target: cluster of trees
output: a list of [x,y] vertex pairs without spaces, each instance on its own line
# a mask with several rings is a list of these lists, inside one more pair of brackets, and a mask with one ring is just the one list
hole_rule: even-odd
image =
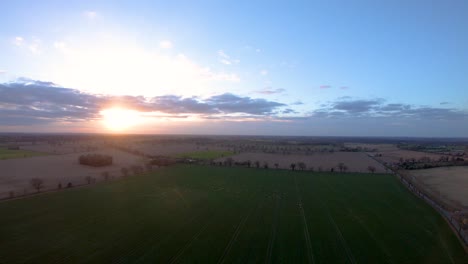
[[422,157],[418,159],[414,158],[407,158],[409,159],[400,158],[399,161],[398,166],[403,169],[410,170],[421,169],[425,169],[439,167],[460,166],[464,166],[468,165],[468,161],[461,157],[455,156],[441,156],[437,159],[432,159],[428,157]]
[[[247,168],[253,167],[259,169],[261,168],[268,169],[270,168],[269,163],[265,161],[262,164],[259,160],[252,162],[251,160],[247,160],[242,162],[236,161],[229,157],[223,161],[215,162],[211,162],[211,165],[228,166],[234,166],[249,167]],[[297,169],[303,171],[308,169],[313,172],[315,168],[312,166],[307,167],[306,163],[302,162],[292,163],[288,167],[293,171]],[[348,166],[341,162],[342,163],[338,163],[337,167],[330,168],[329,172],[334,172],[336,168],[341,172],[348,172],[349,169]],[[375,173],[377,169],[375,166],[368,166],[367,170],[372,173]],[[273,166],[277,169],[279,168],[279,164],[274,162]],[[323,168],[321,166],[317,167],[317,171],[322,172]]]
[[150,162],[151,165],[164,166],[169,166],[174,164],[177,163],[177,159],[172,158],[163,156],[156,156],[158,157],[153,157]]
[[99,154],[89,154],[85,155],[81,155],[79,158],[79,163],[83,165],[93,166],[95,167],[108,166],[113,164],[113,160],[112,156]]

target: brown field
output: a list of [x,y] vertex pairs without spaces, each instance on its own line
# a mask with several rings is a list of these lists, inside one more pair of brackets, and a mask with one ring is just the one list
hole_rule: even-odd
[[[368,172],[368,166],[373,166],[376,168],[376,172],[383,173],[387,172],[381,164],[369,157],[364,153],[342,152],[336,152],[332,153],[316,153],[312,155],[284,155],[278,154],[256,153],[243,153],[231,156],[235,162],[236,161],[241,162],[249,160],[252,162],[259,161],[262,167],[265,162],[267,162],[270,168],[274,168],[275,163],[279,163],[279,168],[286,169],[290,169],[290,164],[293,163],[304,162],[307,166],[308,171],[312,167],[317,171],[321,167],[323,171],[328,171],[332,168],[334,168],[336,172],[338,164],[342,162],[348,167],[348,172]],[[215,161],[224,161],[226,158],[220,158]]]
[[100,144],[80,144],[66,143],[59,145],[55,145],[44,143],[34,144],[24,144],[20,145],[20,148],[24,150],[28,150],[45,153],[54,154],[65,154],[85,152],[90,150],[90,148],[102,148]]
[[344,145],[347,147],[354,148],[359,147],[369,149],[377,149],[377,151],[382,152],[392,151],[399,150],[397,146],[394,144],[377,144],[359,143],[345,143]]
[[442,155],[430,153],[407,150],[403,150],[399,149],[397,150],[384,151],[380,151],[377,153],[382,154],[382,157],[375,157],[378,159],[384,162],[391,163],[398,163],[400,158],[407,159],[411,159],[413,158],[417,160],[423,157],[428,157],[432,159],[438,160]]
[[128,167],[132,165],[142,165],[144,162],[143,158],[117,150],[111,149],[104,149],[98,151],[88,152],[110,155],[113,157],[113,165],[99,168],[82,165],[78,164],[78,157],[82,154],[78,153],[35,157],[18,159],[0,160],[0,168],[1,172],[0,181],[0,199],[8,195],[11,190],[19,194],[35,192],[30,184],[30,179],[35,177],[40,178],[44,181],[44,190],[56,189],[61,182],[64,188],[69,181],[74,185],[80,185],[86,183],[85,177],[90,176],[99,181],[103,180],[100,174],[105,171],[109,171],[111,177],[121,176],[120,168],[124,167]]
[[417,170],[407,171],[406,173],[415,177],[434,193],[440,194],[440,198],[447,199],[453,201],[462,205],[468,209],[468,167],[463,167],[445,167]]

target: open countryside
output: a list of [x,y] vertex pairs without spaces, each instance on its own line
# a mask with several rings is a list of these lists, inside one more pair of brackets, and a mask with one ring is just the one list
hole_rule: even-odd
[[394,176],[388,174],[326,173],[265,169],[212,167],[192,165],[178,165],[139,176],[131,176],[108,183],[0,203],[1,263],[33,262],[38,263],[64,262],[163,263],[229,263],[233,262],[314,263],[466,263],[465,251],[442,217],[429,206],[408,192]]

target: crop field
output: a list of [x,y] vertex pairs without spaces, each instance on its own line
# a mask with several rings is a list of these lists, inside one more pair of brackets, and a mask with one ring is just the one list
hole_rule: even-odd
[[185,158],[200,159],[205,160],[210,159],[214,159],[223,157],[233,155],[233,152],[229,151],[212,150],[208,150],[206,151],[199,151],[184,153],[179,154],[175,155],[176,157],[181,158]]
[[47,155],[44,153],[34,151],[26,150],[19,149],[21,150],[10,150],[6,148],[1,148],[0,146],[0,160],[8,159],[23,158],[38,156]]
[[128,177],[107,183],[103,182],[88,188],[79,188],[0,203],[0,263],[178,263],[410,263],[467,263],[467,254],[444,220],[430,207],[409,193],[392,175],[382,174],[292,172],[284,170],[235,168],[184,165],[161,169],[147,175]]
[[440,198],[456,202],[468,209],[468,193],[467,189],[468,183],[468,166],[455,166],[451,167],[444,167],[416,170],[409,170],[404,172],[415,177],[428,188],[435,193],[440,195]]
[[101,173],[105,171],[109,172],[111,177],[116,177],[121,176],[121,168],[133,165],[143,165],[145,160],[140,157],[114,149],[103,149],[98,151],[88,152],[109,155],[113,157],[113,166],[93,167],[78,164],[78,157],[83,153],[76,153],[60,155],[49,155],[33,157],[25,159],[14,159],[0,160],[0,198],[8,197],[8,192],[14,192],[18,194],[35,192],[30,183],[31,178],[36,177],[41,178],[44,182],[44,190],[49,190],[56,189],[59,183],[66,185],[69,181],[74,185],[78,185],[86,183],[86,177],[90,176],[98,180],[102,180]]

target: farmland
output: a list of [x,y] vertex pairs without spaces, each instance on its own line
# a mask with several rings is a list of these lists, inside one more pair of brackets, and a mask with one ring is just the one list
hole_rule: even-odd
[[23,158],[38,156],[47,155],[44,153],[34,151],[26,150],[8,150],[10,149],[0,147],[0,160],[8,159]]
[[40,177],[44,182],[44,190],[56,189],[59,183],[65,186],[69,182],[75,185],[85,184],[87,176],[92,177],[97,180],[102,180],[101,173],[105,171],[109,173],[111,177],[116,177],[121,175],[120,168],[138,164],[136,165],[144,164],[143,158],[113,149],[102,149],[98,151],[88,152],[88,153],[109,155],[113,157],[114,162],[112,166],[100,167],[91,167],[78,164],[78,157],[84,153],[76,153],[57,155],[50,155],[19,159],[14,159],[0,160],[0,167],[2,171],[0,176],[0,198],[8,197],[10,191],[18,195],[35,192],[30,184],[31,177]]
[[457,202],[466,208],[468,208],[468,193],[467,189],[468,183],[468,167],[464,166],[455,166],[453,167],[445,167],[408,171],[407,173],[414,176],[430,190],[435,193],[440,195],[444,199]]
[[102,182],[88,188],[81,188],[0,203],[0,246],[0,263],[102,262],[123,263],[129,262],[142,263],[229,263],[233,262],[318,263],[466,263],[467,257],[461,245],[444,220],[430,207],[409,193],[392,175],[383,174],[293,172],[285,170],[232,168],[185,165],[161,169],[147,175],[128,177],[107,183]]
[[232,155],[234,153],[230,151],[223,151],[207,150],[205,151],[199,151],[184,153],[179,154],[175,155],[176,157],[181,158],[185,158],[200,159],[205,160],[210,159],[214,159]]

